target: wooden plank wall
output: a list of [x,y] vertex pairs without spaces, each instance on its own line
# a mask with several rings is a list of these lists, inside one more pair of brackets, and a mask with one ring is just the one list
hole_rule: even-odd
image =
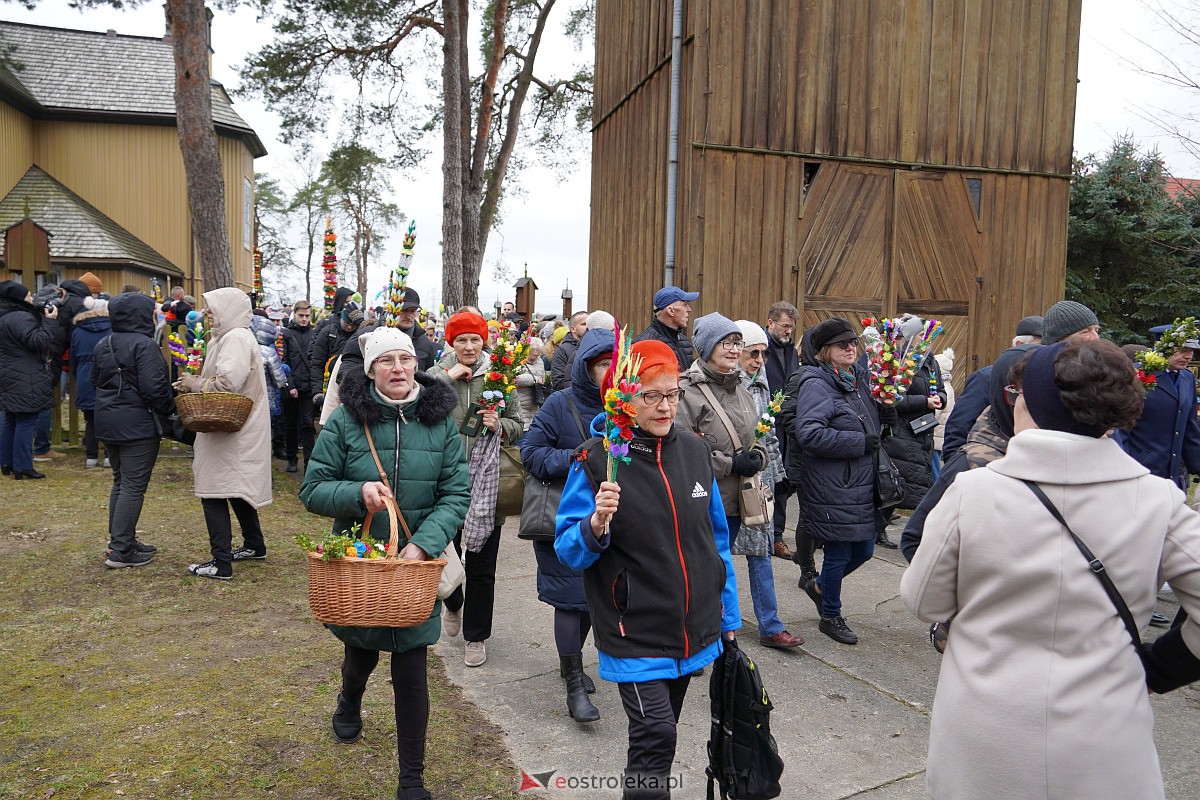
[[[706,124],[692,129],[692,141],[787,152],[930,164],[1070,174],[1081,0],[821,0],[701,1],[691,4],[697,37],[710,37],[711,69],[693,76],[693,96],[698,77],[712,95]],[[597,81],[603,79],[599,65],[612,55],[598,36]]]
[[0,197],[5,196],[33,164],[33,121],[23,113],[7,103],[0,100],[0,149]]
[[[1005,348],[1020,317],[1041,312],[1063,294],[1069,180],[1029,173],[1070,174],[1080,0],[823,0],[746,2],[691,0],[686,5],[676,284],[701,292],[695,315],[718,309],[728,316],[760,319],[777,298],[808,305],[806,325],[836,313],[855,320],[873,314],[937,307],[950,332],[940,342],[957,350],[956,383]],[[649,298],[662,282],[669,77],[670,3],[610,0],[597,7],[596,105],[593,158],[590,306],[606,308],[638,330],[649,321]],[[881,162],[942,166],[937,192],[886,193],[893,170]],[[978,220],[958,187],[969,176],[983,184]],[[895,220],[916,232],[900,254],[890,251]],[[840,169],[859,176],[834,191],[831,179]],[[841,222],[807,239],[817,217]],[[805,195],[806,164],[821,168]],[[835,162],[804,154],[829,154]]]

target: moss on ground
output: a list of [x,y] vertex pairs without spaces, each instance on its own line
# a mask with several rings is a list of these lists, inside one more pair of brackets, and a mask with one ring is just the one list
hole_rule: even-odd
[[[334,743],[327,728],[337,693],[341,645],[307,613],[305,557],[290,541],[296,531],[321,532],[328,521],[307,514],[296,499],[297,477],[276,471],[274,504],[260,511],[270,559],[236,565],[233,582],[215,582],[186,575],[187,563],[208,559],[208,542],[199,501],[191,493],[190,459],[164,446],[139,524],[140,537],[160,549],[151,566],[110,571],[103,566],[110,471],[82,468],[83,455],[46,465],[47,480],[0,483],[0,531],[7,555],[0,563],[0,798],[199,798],[356,800],[394,796],[397,772],[392,698],[385,661],[372,678],[364,703],[364,739],[350,747]],[[431,654],[429,670],[432,709],[425,783],[438,798],[515,798],[517,772],[498,729],[447,680],[440,661]]]

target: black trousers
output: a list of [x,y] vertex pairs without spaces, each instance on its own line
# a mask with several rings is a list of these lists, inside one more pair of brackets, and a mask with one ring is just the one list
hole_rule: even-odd
[[618,687],[624,709],[628,719],[628,744],[623,797],[627,800],[664,800],[670,797],[669,781],[677,744],[677,725],[690,680],[690,675],[674,679],[635,683],[619,683]]
[[[394,694],[394,706],[396,723],[400,789],[423,787],[425,743],[429,712],[429,697],[427,683],[427,648],[420,647],[401,653],[392,652],[391,675]],[[378,663],[380,651],[361,649],[346,643],[342,674],[342,693],[353,702],[363,695],[369,677]]]
[[249,503],[239,498],[203,498],[202,503],[206,524],[209,533],[211,553],[219,568],[223,570],[232,569],[232,531],[229,506],[232,506],[242,532],[245,547],[250,548],[259,553],[266,553],[266,548],[257,510]]
[[312,451],[315,439],[312,396],[302,395],[296,398],[286,395],[282,398],[284,437],[284,449],[289,461],[296,461],[299,450],[303,450],[306,463]]
[[116,553],[125,554],[133,548],[136,535],[136,527],[144,502],[144,498],[162,441],[158,437],[127,442],[105,443],[113,475],[113,483],[109,499],[109,538],[111,547]]
[[464,561],[465,583],[443,602],[450,611],[455,612],[464,607],[461,633],[466,642],[483,642],[490,638],[492,630],[498,550],[501,536],[501,526],[496,526],[480,551],[463,553],[461,542],[461,530],[455,537],[454,546]]
[[84,410],[82,413],[85,421],[85,425],[83,437],[83,443],[85,451],[85,458],[90,459],[99,459],[99,442],[96,435],[95,416],[94,410]]

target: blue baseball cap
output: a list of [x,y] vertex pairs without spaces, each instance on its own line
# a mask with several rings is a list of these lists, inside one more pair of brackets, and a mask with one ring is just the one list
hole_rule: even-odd
[[653,306],[654,311],[660,311],[675,302],[680,301],[684,301],[691,302],[699,298],[699,292],[686,292],[675,286],[667,286],[657,291],[654,297]]

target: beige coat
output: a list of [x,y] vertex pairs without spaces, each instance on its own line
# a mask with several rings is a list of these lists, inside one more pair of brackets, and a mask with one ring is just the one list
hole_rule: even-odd
[[1077,534],[1102,561],[1140,626],[1147,625],[1162,581],[1167,578],[1190,616],[1182,633],[1191,652],[1200,654],[1200,517],[1186,506],[1184,494],[1168,481],[1152,476],[1112,441],[1030,429],[1014,436],[1003,459],[959,475],[927,519],[922,544],[901,582],[901,594],[908,607],[925,622],[953,619],[933,707],[928,762],[928,786],[933,798],[1074,798],[1134,800],[1164,796],[1143,669],[1119,616],[1073,541],[1019,478],[1037,481]]
[[696,361],[682,375],[680,385],[685,390],[677,412],[676,425],[701,436],[711,448],[714,472],[727,516],[740,516],[739,490],[743,479],[732,473],[733,456],[738,450],[727,428],[707,397],[699,387],[702,383],[708,386],[735,427],[742,450],[749,450],[757,446],[762,453],[764,465],[766,461],[766,447],[755,443],[754,432],[759,416],[754,398],[741,383],[739,370],[729,374],[723,383],[715,383],[702,367],[700,361]]
[[271,455],[271,428],[264,373],[259,347],[248,327],[251,314],[249,297],[236,288],[226,287],[207,292],[203,295],[207,308],[211,313],[211,335],[200,375],[186,382],[184,387],[239,393],[250,397],[254,405],[249,417],[240,431],[232,433],[198,433],[195,443],[193,467],[195,494],[201,498],[241,498],[258,509],[272,502]]

